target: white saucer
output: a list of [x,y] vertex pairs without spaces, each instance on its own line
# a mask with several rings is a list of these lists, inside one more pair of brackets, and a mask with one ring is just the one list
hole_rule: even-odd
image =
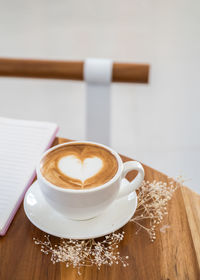
[[[106,209],[104,213],[94,218],[89,220],[79,221],[71,220],[54,210],[46,201],[40,189],[39,185],[36,180],[28,190],[25,196],[24,201],[24,209],[27,216],[30,221],[37,227],[41,230],[51,235],[63,238],[74,239],[87,239],[100,237],[108,234],[117,230],[126,224],[130,219],[133,215],[136,209],[137,205],[137,196],[135,192],[132,193],[128,196],[115,201]],[[127,184],[128,182],[125,178],[122,183]]]

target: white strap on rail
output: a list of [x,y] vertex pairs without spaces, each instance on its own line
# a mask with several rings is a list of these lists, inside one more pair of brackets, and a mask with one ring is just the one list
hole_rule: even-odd
[[107,59],[99,59],[89,58],[85,60],[84,67],[84,79],[86,82],[86,136],[87,140],[98,142],[110,146],[110,87],[112,79],[112,74],[113,64],[111,60]]

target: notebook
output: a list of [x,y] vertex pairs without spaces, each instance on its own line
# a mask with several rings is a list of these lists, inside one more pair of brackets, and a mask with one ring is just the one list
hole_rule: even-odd
[[50,146],[54,139],[58,130],[58,126],[53,123],[22,120],[9,119],[0,117],[0,235],[5,235],[6,232],[16,212],[19,207],[28,188],[31,184],[35,176],[35,170],[36,164],[41,154]]

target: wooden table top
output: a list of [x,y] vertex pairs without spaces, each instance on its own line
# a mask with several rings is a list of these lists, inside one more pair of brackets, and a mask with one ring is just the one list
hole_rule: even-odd
[[[71,280],[79,279],[80,280],[85,279],[89,280],[102,279],[116,280],[120,279],[155,280],[166,280],[183,279],[195,280],[200,279],[200,196],[185,187],[180,187],[174,194],[168,205],[168,214],[164,219],[163,224],[171,225],[165,233],[160,232],[159,227],[163,225],[158,225],[156,242],[151,243],[147,234],[141,231],[139,235],[135,235],[135,226],[132,222],[124,226],[125,235],[124,239],[119,245],[119,250],[122,256],[129,256],[129,266],[125,268],[120,264],[109,267],[105,265],[99,270],[95,267],[82,268],[80,277],[77,273],[77,270],[72,268],[66,268],[65,265],[60,263],[54,264],[50,261],[50,256],[43,255],[40,251],[40,247],[35,245],[33,241],[33,236],[42,240],[45,234],[31,224],[25,215],[22,204],[18,211],[6,235],[0,238],[0,280],[62,280],[66,279]],[[143,165],[145,172],[145,180],[167,181],[167,176],[147,166]],[[53,145],[67,141],[64,139],[56,139]],[[132,179],[135,174],[130,172],[128,179]],[[123,161],[130,160],[126,157],[122,156]],[[58,241],[56,237],[52,237],[53,241]]]

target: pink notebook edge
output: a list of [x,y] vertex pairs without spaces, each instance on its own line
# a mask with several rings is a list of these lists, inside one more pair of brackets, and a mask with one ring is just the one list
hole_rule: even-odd
[[[28,182],[26,188],[25,186],[24,190],[18,200],[15,207],[14,208],[11,213],[11,214],[8,219],[5,225],[1,230],[0,232],[0,236],[4,236],[6,233],[15,215],[21,204],[28,189],[31,185],[36,175],[36,171],[34,171]],[[50,148],[52,144],[56,137],[57,133],[59,130],[59,126],[57,125],[53,134],[46,148],[44,149],[46,150]]]

